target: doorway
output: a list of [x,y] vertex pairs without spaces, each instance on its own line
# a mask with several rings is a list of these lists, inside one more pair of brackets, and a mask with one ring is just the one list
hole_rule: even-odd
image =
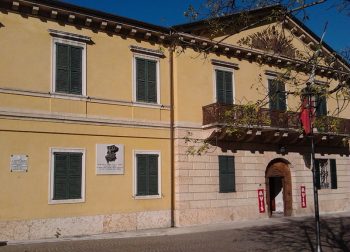
[[283,159],[278,159],[271,161],[266,170],[266,195],[268,207],[268,212],[270,217],[291,216],[292,212],[292,192],[291,175],[289,166],[289,162]]
[[283,188],[283,177],[271,177],[270,176],[269,181],[270,203],[269,201],[270,209],[270,215],[273,216],[282,216],[284,215],[284,211]]

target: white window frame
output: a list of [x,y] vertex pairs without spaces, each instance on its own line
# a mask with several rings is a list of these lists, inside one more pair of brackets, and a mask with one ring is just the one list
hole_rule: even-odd
[[[269,80],[273,80],[277,79],[276,76],[271,75],[267,74],[266,75],[266,89],[268,94],[269,92]],[[290,110],[289,109],[288,102],[288,98],[286,95],[286,111]],[[285,92],[288,92],[286,83],[284,83],[285,87]],[[270,107],[269,108],[270,104],[270,103],[268,103],[267,105],[269,109]],[[270,100],[268,101],[270,102]]]
[[[56,96],[69,97],[75,98],[79,97],[86,96],[86,43],[81,42],[62,38],[54,37],[52,39],[52,72],[51,89],[52,93]],[[56,82],[55,84],[56,76],[56,43],[60,43],[70,45],[77,46],[83,48],[82,55],[82,94],[80,95],[72,94],[68,93],[56,92]]]
[[[133,150],[133,198],[136,199],[157,199],[162,198],[161,181],[161,152],[156,150]],[[137,160],[136,156],[137,154],[141,154],[158,155],[158,195],[150,195],[138,196],[137,193]]]
[[[59,148],[53,147],[51,148],[50,149],[50,159],[49,180],[49,198],[48,200],[49,204],[56,204],[75,203],[80,203],[85,202],[85,153],[85,149],[77,148]],[[63,152],[78,153],[82,153],[82,173],[81,194],[81,199],[71,199],[55,200],[53,199],[54,193],[54,153],[56,152]]]
[[213,103],[216,103],[217,101],[217,91],[216,74],[216,70],[226,71],[227,72],[231,72],[232,74],[232,100],[234,105],[236,103],[235,96],[235,85],[234,70],[235,69],[226,67],[218,66],[214,65],[213,70],[213,75],[212,73],[213,79]]
[[[137,53],[133,53],[132,68],[132,99],[134,104],[149,107],[159,107],[160,103],[160,76],[160,59],[159,57],[153,56]],[[137,101],[136,89],[136,58],[139,58],[147,60],[152,60],[157,62],[156,67],[156,71],[157,71],[156,75],[157,81],[157,102],[155,103],[150,103]]]

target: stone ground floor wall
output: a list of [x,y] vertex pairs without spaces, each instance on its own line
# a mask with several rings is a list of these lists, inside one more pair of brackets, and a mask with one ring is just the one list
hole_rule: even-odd
[[[292,216],[312,215],[314,211],[312,173],[301,153],[290,153],[283,155],[267,151],[263,152],[239,151],[233,152],[229,150],[225,152],[218,147],[212,146],[204,153],[200,155],[191,155],[187,153],[191,145],[197,147],[201,145],[200,141],[196,143],[185,141],[186,136],[191,132],[190,138],[204,140],[212,131],[190,128],[176,129],[175,154],[175,195],[176,205],[175,218],[176,226],[187,226],[250,219],[268,218],[268,208],[266,198],[266,184],[265,173],[267,168],[274,160],[279,159],[287,161],[290,170],[292,187]],[[337,162],[337,173],[338,189],[319,189],[319,200],[320,212],[346,211],[350,210],[350,157],[335,155],[316,155],[316,158],[334,158]],[[219,193],[219,172],[218,155],[227,155],[234,156],[235,164],[235,179],[236,191],[231,193]],[[258,194],[258,189],[264,189],[265,195],[265,213],[259,213]],[[301,186],[306,186],[306,208],[301,208]]]
[[0,240],[6,241],[13,240],[24,240],[76,236],[116,232],[137,230],[155,228],[161,228],[170,227],[170,210],[164,210],[162,211],[153,211],[118,214],[73,217],[42,219],[26,220],[12,221],[4,221],[0,222]]

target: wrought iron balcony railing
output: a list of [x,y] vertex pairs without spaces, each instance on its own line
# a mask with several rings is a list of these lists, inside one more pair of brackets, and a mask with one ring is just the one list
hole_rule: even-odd
[[[207,105],[202,108],[203,114],[203,125],[223,124],[224,125],[239,125],[245,127],[269,127],[287,129],[301,129],[301,126],[298,112],[285,111],[271,111],[265,108],[261,108],[257,110],[250,106],[213,103],[214,104]],[[336,117],[324,116],[322,117],[316,118],[314,125],[318,132],[327,133],[332,133],[350,135],[350,119],[338,118]],[[232,123],[237,122],[239,123]]]

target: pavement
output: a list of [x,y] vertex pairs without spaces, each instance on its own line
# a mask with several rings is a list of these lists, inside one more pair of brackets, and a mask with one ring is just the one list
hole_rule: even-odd
[[[286,226],[291,224],[289,223],[298,223],[309,222],[312,227],[313,223],[313,216],[303,216],[301,217],[279,217],[262,219],[238,221],[226,223],[222,223],[185,227],[163,228],[156,229],[138,230],[125,232],[121,232],[101,234],[79,236],[67,237],[63,237],[52,239],[26,240],[7,241],[7,246],[51,243],[75,241],[106,240],[128,238],[153,237],[171,236],[203,233],[219,231],[255,228],[263,227],[278,226]],[[350,212],[336,212],[334,213],[321,214],[321,219],[337,219],[344,218],[350,220]]]

